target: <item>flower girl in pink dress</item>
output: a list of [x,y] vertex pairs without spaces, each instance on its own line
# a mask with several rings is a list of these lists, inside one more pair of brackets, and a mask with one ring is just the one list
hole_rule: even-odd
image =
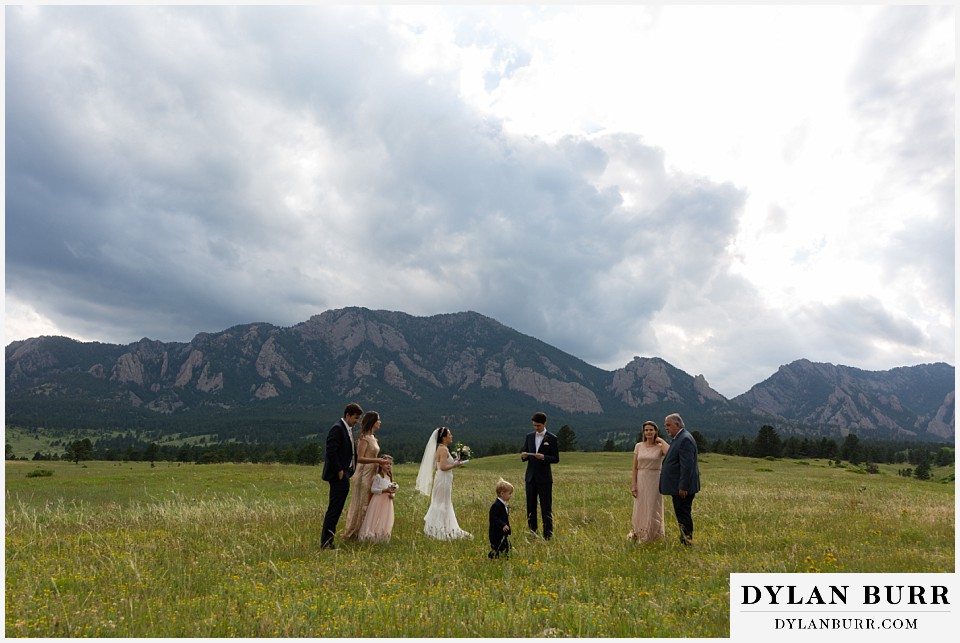
[[392,479],[392,464],[393,460],[391,456],[382,456],[388,463],[379,465],[377,474],[373,479],[371,487],[371,497],[364,520],[358,533],[359,541],[384,543],[389,542],[394,522],[394,511],[393,500],[399,485]]

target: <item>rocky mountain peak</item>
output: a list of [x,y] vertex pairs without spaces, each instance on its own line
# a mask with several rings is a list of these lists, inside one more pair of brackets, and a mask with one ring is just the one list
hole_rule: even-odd
[[146,423],[152,414],[181,418],[210,411],[258,415],[267,404],[273,413],[299,415],[322,404],[339,405],[347,398],[401,410],[412,417],[434,417],[439,410],[461,417],[495,418],[533,406],[588,419],[592,426],[636,424],[639,409],[680,412],[706,423],[740,424],[748,433],[756,422],[768,421],[888,436],[953,438],[954,432],[954,367],[937,364],[875,372],[802,360],[780,367],[774,375],[731,401],[712,389],[703,374],[693,377],[658,357],[638,357],[610,373],[473,311],[418,318],[401,312],[347,308],[327,311],[286,329],[262,322],[239,325],[218,333],[198,333],[190,343],[165,343],[144,338],[127,346],[79,342],[63,337],[43,337],[12,343],[6,347],[6,396],[8,421],[52,424],[62,408],[63,423],[73,425],[79,408],[93,409],[81,420],[95,425],[111,414],[127,419],[133,411]]
[[943,363],[899,368],[888,371],[871,372],[847,366],[813,362],[802,359],[780,367],[775,374],[731,401],[749,408],[759,414],[767,414],[779,419],[863,434],[899,435],[905,437],[924,436],[952,437],[955,431],[953,378],[955,368]]

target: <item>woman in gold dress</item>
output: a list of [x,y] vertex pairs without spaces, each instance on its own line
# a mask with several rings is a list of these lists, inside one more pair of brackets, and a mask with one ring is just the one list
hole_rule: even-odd
[[347,540],[356,538],[362,525],[370,498],[372,483],[380,465],[386,464],[387,459],[378,457],[380,447],[375,434],[381,426],[381,420],[379,414],[375,411],[369,411],[360,419],[361,431],[357,439],[357,470],[353,478],[355,482],[352,489],[352,495],[348,509],[343,539]]
[[634,448],[632,487],[631,491],[634,498],[631,530],[627,537],[638,542],[653,542],[664,538],[665,532],[663,513],[663,498],[659,491],[659,480],[662,460],[670,446],[659,435],[659,427],[653,421],[645,421],[642,427],[643,438]]

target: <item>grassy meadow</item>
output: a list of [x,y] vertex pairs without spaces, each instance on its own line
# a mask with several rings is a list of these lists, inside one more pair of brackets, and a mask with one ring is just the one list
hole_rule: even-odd
[[[328,490],[318,467],[234,464],[7,462],[5,488],[5,634],[9,637],[678,637],[729,637],[729,573],[734,572],[952,572],[954,568],[954,485],[899,477],[892,465],[874,476],[829,466],[826,461],[761,460],[714,454],[701,455],[702,491],[694,501],[695,546],[680,547],[670,501],[666,499],[667,541],[643,546],[629,541],[631,453],[564,453],[554,469],[555,536],[549,543],[525,535],[523,465],[518,456],[480,457],[455,472],[454,501],[461,526],[474,534],[474,539],[441,544],[421,535],[428,499],[413,490],[417,464],[397,465],[394,475],[400,484],[393,540],[384,545],[339,542],[335,551],[320,551],[319,536]],[[511,558],[489,561],[485,522],[499,475],[513,482]],[[53,475],[28,477],[36,469],[50,470]]]

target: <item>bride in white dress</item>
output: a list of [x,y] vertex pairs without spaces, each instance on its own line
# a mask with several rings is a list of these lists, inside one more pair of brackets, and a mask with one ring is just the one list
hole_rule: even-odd
[[451,456],[448,445],[453,441],[452,431],[446,427],[438,427],[432,434],[426,446],[416,484],[416,488],[423,494],[431,496],[431,503],[425,518],[424,534],[430,537],[442,540],[451,540],[463,538],[472,538],[472,535],[459,527],[452,503],[453,469],[463,464]]

